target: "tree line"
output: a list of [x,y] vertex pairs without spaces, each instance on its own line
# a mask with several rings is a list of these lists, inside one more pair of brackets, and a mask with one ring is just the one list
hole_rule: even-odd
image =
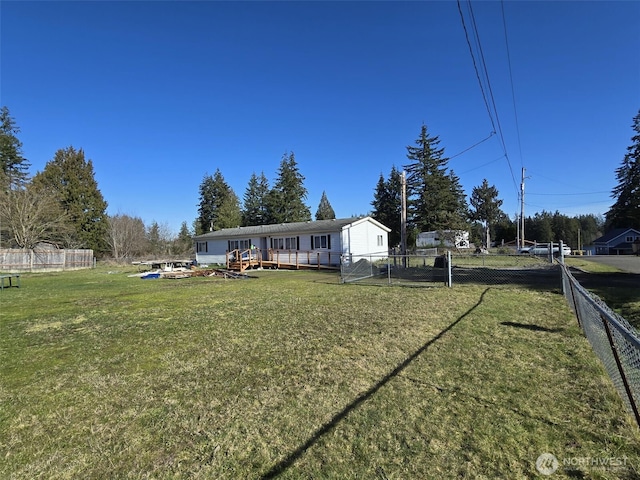
[[[442,233],[441,238],[446,238],[446,231],[466,230],[470,232],[471,241],[486,248],[492,245],[501,245],[516,239],[518,226],[517,219],[513,220],[501,209],[502,203],[497,188],[484,179],[481,185],[473,188],[468,203],[458,176],[448,166],[448,160],[437,136],[432,136],[423,124],[414,145],[406,146],[408,163],[404,164],[407,211],[407,245],[414,245],[418,233],[428,231],[438,231]],[[553,213],[544,211],[525,218],[524,224],[525,240],[547,242],[563,241],[574,249],[580,249],[613,228],[640,228],[640,112],[633,119],[633,130],[632,143],[616,173],[618,184],[611,192],[615,202],[603,218],[597,215],[589,214],[570,217],[557,212]],[[397,246],[401,243],[402,173],[394,164],[387,178],[381,173],[374,191],[372,217],[392,229],[389,240],[391,245]]]
[[[85,158],[84,151],[71,146],[57,151],[41,172],[29,177],[29,163],[22,153],[22,144],[18,138],[19,129],[6,106],[0,109],[0,246],[32,249],[45,242],[68,248],[92,248],[98,257],[111,256],[117,259],[126,259],[149,255],[190,255],[193,250],[193,236],[210,231],[241,226],[307,221],[311,221],[311,210],[306,203],[308,192],[293,152],[284,152],[272,187],[263,172],[252,173],[241,200],[225,180],[220,169],[205,175],[199,187],[198,215],[189,229],[186,220],[175,237],[167,226],[154,222],[147,226],[140,218],[125,214],[107,215],[107,206],[95,179],[92,160]],[[406,147],[405,180],[407,207],[407,245],[414,245],[418,232],[429,231],[469,230],[474,244],[486,246],[510,242],[516,238],[517,222],[503,212],[498,190],[485,178],[481,185],[473,188],[468,200],[457,175],[450,168],[439,138],[429,133],[426,125],[422,125],[415,143]],[[611,192],[615,202],[604,218],[593,215],[570,216],[543,211],[525,219],[526,240],[546,242],[563,240],[575,249],[587,245],[603,232],[616,227],[640,227],[640,111],[633,121],[634,136],[620,167],[616,171],[617,185]],[[381,173],[373,192],[371,216],[390,228],[390,245],[399,245],[401,231],[402,171],[393,165],[387,178]],[[335,213],[324,191],[315,214],[315,220],[335,219]]]
[[153,222],[148,226],[139,218],[124,214],[108,215],[106,211],[108,205],[101,192],[95,179],[92,160],[86,158],[83,150],[70,146],[56,151],[52,159],[48,161],[42,171],[30,177],[29,170],[30,164],[22,152],[22,143],[17,136],[21,131],[5,105],[0,110],[0,247],[35,249],[46,243],[61,248],[91,248],[99,259],[110,255],[117,260],[144,255],[190,255],[192,248],[192,235],[184,221],[177,236],[173,235],[167,226]]
[[[264,173],[251,175],[242,205],[218,168],[213,176],[205,175],[199,189],[200,197],[198,216],[190,228],[184,220],[177,235],[173,234],[168,226],[154,221],[148,225],[139,217],[123,213],[107,215],[107,204],[95,179],[93,162],[85,157],[85,152],[72,146],[58,150],[41,171],[30,177],[29,170],[30,164],[22,152],[22,143],[17,136],[21,131],[5,105],[0,110],[0,247],[12,247],[34,249],[46,243],[62,248],[91,248],[98,258],[110,257],[121,260],[151,256],[190,256],[193,252],[193,235],[229,227],[312,220],[310,209],[304,202],[307,197],[307,192],[293,152],[283,155],[275,184],[271,189]],[[335,218],[335,213],[324,191],[315,215],[316,220]]]
[[[198,218],[195,227],[196,234],[233,227],[311,221],[311,210],[305,203],[308,193],[304,185],[305,178],[301,173],[293,152],[285,152],[281,160],[273,187],[270,186],[263,171],[259,175],[253,172],[244,193],[242,204],[233,189],[228,185],[219,169],[212,175],[205,174],[199,188]],[[335,219],[335,213],[324,190],[315,214],[315,220]]]

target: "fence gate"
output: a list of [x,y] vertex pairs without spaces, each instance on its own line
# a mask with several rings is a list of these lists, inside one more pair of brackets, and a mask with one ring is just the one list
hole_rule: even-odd
[[437,255],[432,253],[420,255],[343,255],[341,262],[341,281],[345,283],[356,282],[371,285],[408,285],[431,286],[443,286],[451,284],[450,255]]

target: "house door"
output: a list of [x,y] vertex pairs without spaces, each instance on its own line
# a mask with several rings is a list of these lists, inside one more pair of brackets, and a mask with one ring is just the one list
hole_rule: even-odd
[[268,241],[267,237],[261,237],[260,240],[260,247],[262,255],[262,260],[264,261],[268,261]]

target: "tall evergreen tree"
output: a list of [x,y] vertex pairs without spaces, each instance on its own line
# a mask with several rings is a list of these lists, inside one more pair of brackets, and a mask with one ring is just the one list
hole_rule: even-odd
[[199,218],[198,219],[200,229],[203,233],[213,230],[219,230],[223,228],[235,227],[241,225],[241,215],[238,197],[225,180],[218,168],[213,176],[205,175],[200,186]]
[[586,245],[591,244],[593,240],[602,235],[604,228],[604,218],[592,214],[570,217],[557,211],[553,213],[544,210],[531,217],[525,218],[525,231],[528,240],[545,243],[562,241],[567,245],[574,249],[581,249]]
[[494,226],[494,232],[493,237],[495,242],[499,244],[503,242],[508,242],[515,239],[517,235],[517,225],[506,213],[497,220]]
[[193,249],[193,240],[192,235],[189,229],[186,221],[183,221],[177,237],[173,242],[172,249],[172,253],[176,255],[188,255],[192,253]]
[[635,133],[631,139],[633,143],[627,148],[627,152],[624,157],[621,166],[616,169],[616,177],[618,184],[612,189],[612,197],[616,199],[614,203],[606,214],[606,229],[619,228],[640,228],[640,110],[633,120],[632,128]]
[[163,249],[160,232],[160,228],[158,223],[155,221],[147,228],[146,236],[148,244],[149,252],[153,255],[158,255],[162,253]]
[[426,125],[422,125],[421,131],[415,146],[407,146],[407,158],[412,162],[405,167],[407,175],[408,221],[420,231],[438,231],[467,229],[466,219],[468,210],[465,196],[458,177],[447,168],[448,160],[444,155],[444,148],[438,148],[440,141],[437,136],[433,137],[428,134]]
[[233,190],[230,187],[229,189],[220,203],[218,211],[218,218],[213,229],[234,228],[242,225],[242,216],[239,199]]
[[107,252],[106,236],[108,227],[108,220],[106,212],[107,204],[102,195],[95,179],[92,160],[85,160],[85,155],[82,149],[76,150],[71,146],[65,149],[61,149],[56,152],[53,159],[46,164],[44,170],[36,174],[33,179],[33,184],[58,192],[62,208],[68,217],[73,228],[73,233],[59,240],[66,247],[92,248],[97,257]]
[[503,200],[498,199],[498,189],[494,186],[489,186],[487,179],[484,179],[481,186],[473,188],[470,200],[471,207],[470,216],[471,220],[481,222],[484,232],[482,244],[487,248],[491,246],[491,230],[500,218],[504,218],[505,214],[500,210]]
[[387,181],[381,173],[374,194],[374,199],[372,202],[373,210],[371,216],[376,220],[391,229],[389,236],[389,242],[390,246],[399,245],[401,240],[401,219],[402,211],[401,172],[398,171],[393,165]]
[[307,197],[307,191],[304,185],[305,178],[300,172],[293,152],[283,155],[275,184],[269,195],[269,206],[271,219],[275,223],[285,223],[311,221],[311,215],[309,207],[304,202]]
[[336,218],[334,209],[332,207],[326,195],[326,191],[323,191],[321,199],[317,210],[315,216],[315,220],[330,220]]
[[268,204],[269,196],[269,185],[263,171],[259,177],[254,172],[251,176],[243,198],[242,222],[243,226],[260,225],[268,224],[270,220]]
[[214,220],[215,220],[217,196],[216,187],[213,176],[206,174],[205,175],[199,187],[199,194],[198,217],[197,221],[199,229],[197,229],[199,235],[213,230]]
[[604,231],[604,220],[602,216],[598,216],[591,214],[577,216],[579,232],[575,232],[576,240],[576,248],[579,249],[586,245],[591,245],[594,240],[602,235]]
[[554,241],[554,234],[552,226],[552,221],[553,217],[551,213],[546,211],[536,212],[533,218],[529,217],[525,218],[525,230],[527,239],[531,241],[542,242],[546,243]]
[[553,242],[562,242],[567,245],[573,246],[573,248],[577,248],[577,231],[579,227],[579,221],[576,217],[572,218],[560,213],[559,211],[556,211],[553,216],[551,221],[553,234]]
[[23,185],[27,181],[29,164],[22,154],[22,142],[16,137],[20,130],[16,125],[15,121],[10,115],[9,110],[5,105],[0,110],[0,171],[11,187],[15,187]]

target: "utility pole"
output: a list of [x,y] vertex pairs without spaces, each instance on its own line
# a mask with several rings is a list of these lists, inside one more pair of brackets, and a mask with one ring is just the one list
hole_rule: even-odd
[[580,252],[582,250],[581,245],[581,231],[580,227],[578,227],[577,236],[577,248]]
[[516,239],[516,243],[517,251],[519,252],[522,246],[521,244],[520,246],[520,218],[518,213],[516,209],[515,217],[517,230]]
[[401,251],[403,266],[406,267],[407,238],[406,230],[407,216],[406,184],[406,174],[403,169],[401,176]]
[[526,168],[522,167],[521,191],[520,197],[521,203],[521,210],[520,217],[521,225],[520,229],[521,239],[521,248],[524,248],[525,244],[525,230],[524,207],[524,191],[525,169]]

